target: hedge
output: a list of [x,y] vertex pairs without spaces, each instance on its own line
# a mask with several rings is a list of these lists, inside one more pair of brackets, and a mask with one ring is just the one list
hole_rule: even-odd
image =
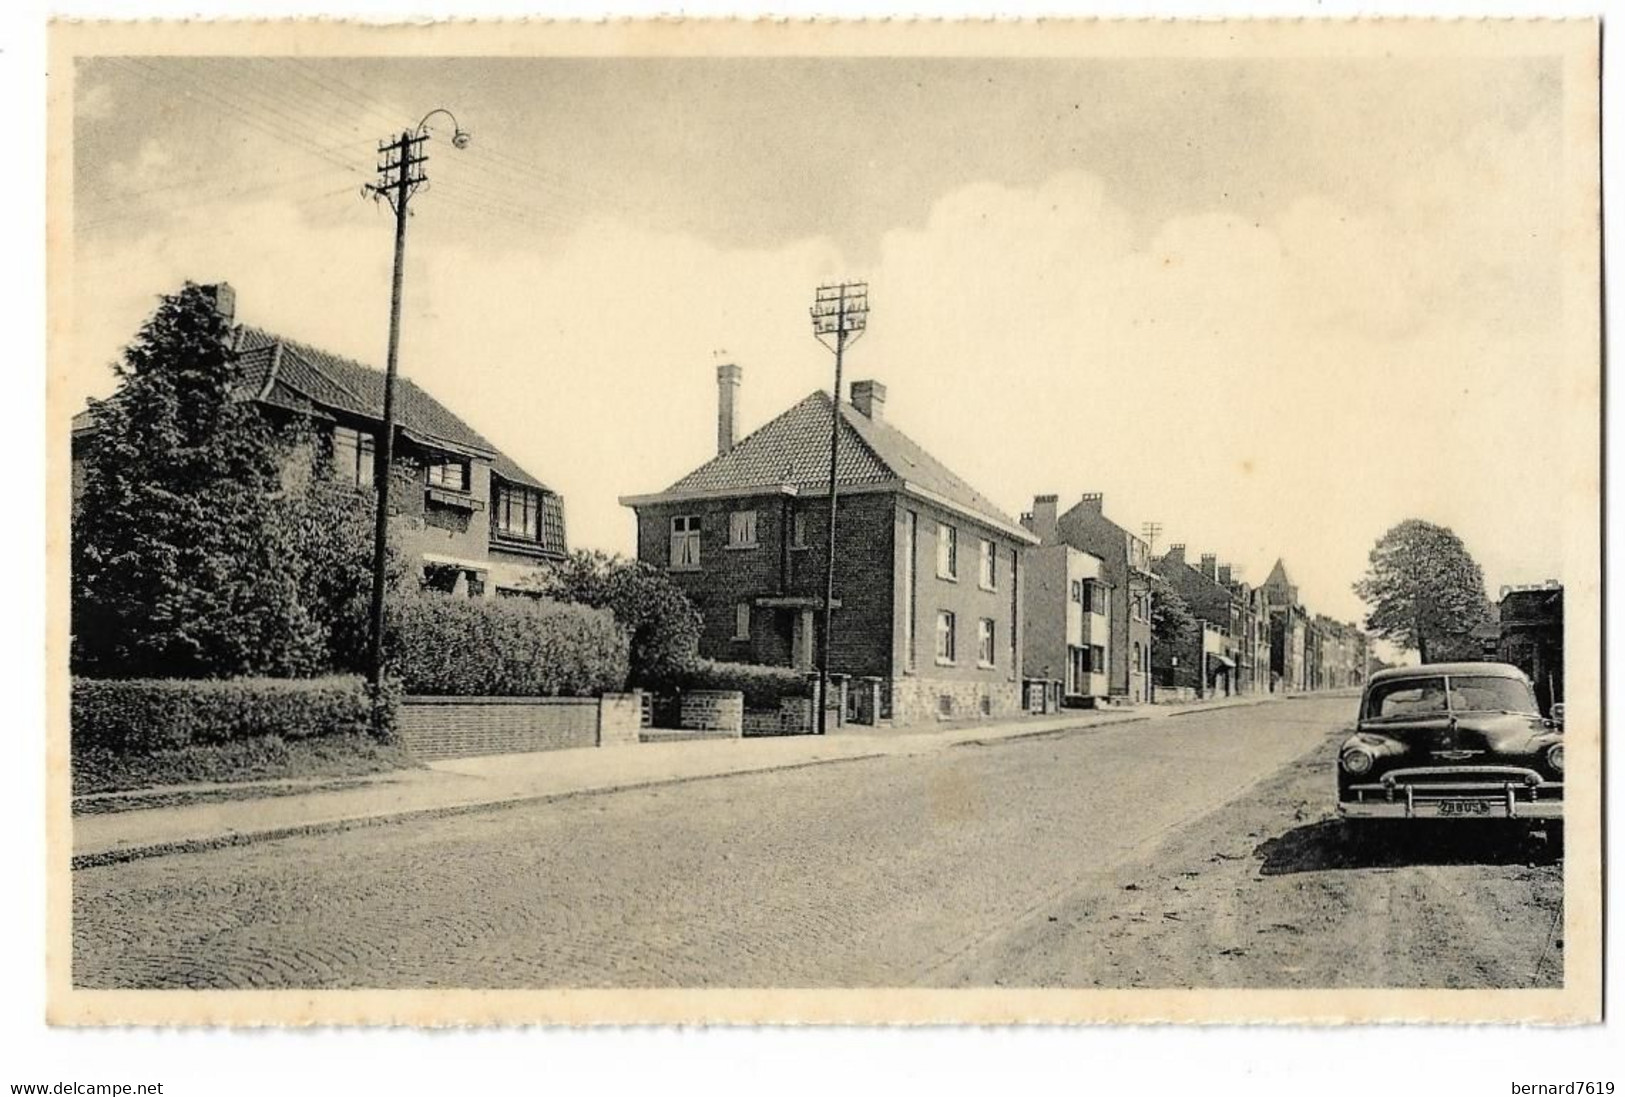
[[624,689],[628,675],[628,639],[608,610],[527,598],[476,599],[435,592],[403,594],[391,600],[388,640],[388,668],[407,694],[470,696],[592,696]]
[[387,739],[393,730],[395,697],[389,690],[375,712],[365,681],[352,675],[310,679],[239,678],[235,679],[73,679],[70,714],[74,751],[105,750],[134,755],[201,744],[222,744],[270,736],[290,740],[332,735],[371,734]]
[[754,709],[777,709],[782,699],[796,697],[811,698],[813,691],[808,675],[804,672],[785,667],[724,662],[701,659],[683,677],[681,688],[696,690],[735,690],[743,693],[746,707]]

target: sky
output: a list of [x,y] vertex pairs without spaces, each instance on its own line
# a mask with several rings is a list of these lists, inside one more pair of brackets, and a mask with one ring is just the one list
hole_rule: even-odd
[[432,120],[428,186],[412,200],[400,368],[564,497],[573,546],[631,552],[635,524],[617,496],[661,490],[714,453],[717,363],[742,366],[741,421],[746,432],[832,379],[832,357],[812,336],[806,308],[820,282],[868,280],[870,329],[847,353],[846,376],[888,385],[887,417],[1015,516],[1039,493],[1104,492],[1107,514],[1132,531],[1153,520],[1193,557],[1211,552],[1257,583],[1282,556],[1310,610],[1353,621],[1364,613],[1351,588],[1383,531],[1412,516],[1453,527],[1484,568],[1488,588],[1563,577],[1564,535],[1555,484],[1566,464],[1560,219],[1563,152],[1561,67],[1543,58],[1187,59],[269,59],[124,57],[81,60],[75,76],[73,342],[50,381],[73,408],[112,389],[111,363],[162,294],[187,280],[232,282],[241,319],[376,364],[385,356],[392,235],[389,209],[362,197],[381,140],[446,106],[474,138],[456,151],[444,115]]

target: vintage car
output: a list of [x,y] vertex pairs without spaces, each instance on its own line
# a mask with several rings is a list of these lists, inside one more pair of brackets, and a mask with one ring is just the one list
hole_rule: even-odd
[[1564,746],[1561,720],[1541,717],[1530,681],[1517,667],[1496,663],[1451,663],[1385,669],[1372,675],[1361,698],[1357,729],[1341,745],[1337,770],[1339,813],[1348,819],[1504,819],[1542,821],[1552,835],[1560,833],[1563,810]]

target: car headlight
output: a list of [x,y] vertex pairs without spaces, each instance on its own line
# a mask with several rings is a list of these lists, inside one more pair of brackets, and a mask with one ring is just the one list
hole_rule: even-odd
[[1551,769],[1560,774],[1564,772],[1564,745],[1560,742],[1549,747],[1546,752],[1546,760]]
[[1363,747],[1352,747],[1345,750],[1341,756],[1341,764],[1345,772],[1356,777],[1370,772],[1374,764],[1374,755]]

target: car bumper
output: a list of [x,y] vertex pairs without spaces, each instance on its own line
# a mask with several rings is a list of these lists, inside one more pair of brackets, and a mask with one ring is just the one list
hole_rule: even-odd
[[1345,818],[1396,819],[1435,819],[1468,820],[1502,819],[1561,820],[1563,816],[1563,799],[1551,797],[1549,785],[1546,798],[1532,799],[1511,794],[1495,796],[1426,797],[1398,795],[1391,799],[1340,800],[1337,812]]

